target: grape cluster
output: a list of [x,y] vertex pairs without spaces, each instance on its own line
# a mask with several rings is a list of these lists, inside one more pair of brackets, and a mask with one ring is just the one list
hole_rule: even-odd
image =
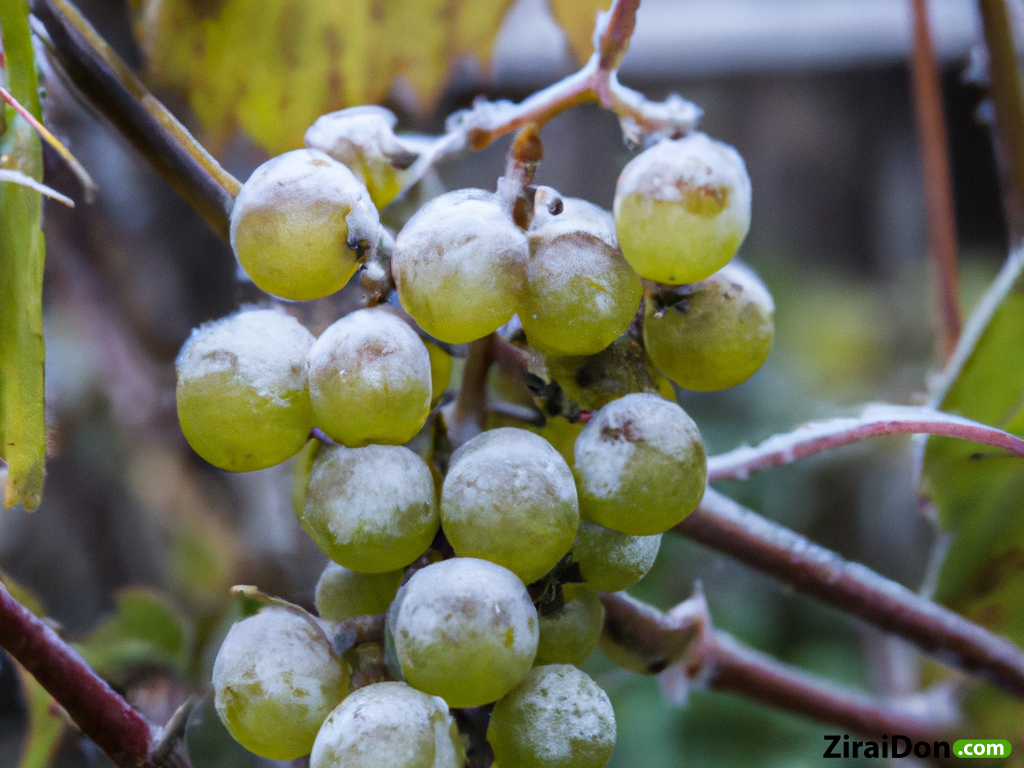
[[[544,187],[490,192],[470,188],[443,194],[421,207],[394,238],[389,264],[402,311],[380,305],[343,315],[317,338],[281,309],[248,308],[194,330],[177,359],[177,403],[183,433],[199,455],[224,470],[250,471],[281,463],[305,447],[295,500],[300,524],[330,560],[315,589],[316,616],[279,601],[232,626],[213,668],[217,710],[234,737],[257,755],[287,760],[311,753],[310,768],[461,768],[469,746],[451,709],[491,707],[486,739],[502,768],[602,768],[614,746],[615,720],[608,697],[579,667],[599,643],[605,613],[598,592],[630,588],[652,568],[663,535],[699,505],[706,485],[706,456],[698,426],[675,401],[661,374],[687,389],[708,390],[731,386],[749,377],[764,361],[773,338],[771,297],[750,269],[732,260],[750,225],[750,184],[738,153],[700,133],[658,142],[625,166],[611,212]],[[394,117],[380,108],[358,108],[323,117],[306,134],[310,148],[287,153],[259,167],[238,195],[230,232],[238,260],[259,287],[283,299],[310,299],[338,290],[370,254],[392,245],[376,214],[395,194],[415,155],[393,132]],[[515,427],[488,428],[449,453],[437,436],[446,416],[428,419],[447,380],[450,357],[422,340],[415,327],[450,345],[473,341],[497,330],[526,347],[584,419],[571,451],[560,452],[536,431]],[[353,643],[339,628],[355,617],[386,614],[384,637]],[[410,442],[427,424],[433,439]]]

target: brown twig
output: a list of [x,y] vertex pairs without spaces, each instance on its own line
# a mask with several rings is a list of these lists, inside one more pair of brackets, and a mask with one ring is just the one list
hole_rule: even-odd
[[487,377],[494,358],[494,334],[492,333],[471,343],[465,364],[463,376],[458,396],[446,421],[449,442],[453,451],[483,431],[486,423],[487,409],[486,387]]
[[682,676],[684,685],[699,685],[710,689],[735,693],[773,707],[785,710],[869,736],[898,733],[910,736],[916,741],[939,738],[953,722],[949,711],[933,707],[934,714],[926,715],[913,711],[911,702],[883,699],[846,688],[782,662],[741,644],[731,636],[713,627],[703,595],[699,592],[665,614],[622,593],[600,595],[606,612],[601,647],[614,643],[613,653],[627,652],[639,660],[653,663],[646,671]]
[[152,94],[108,46],[68,0],[31,0],[32,12],[44,27],[55,61],[71,82],[136,148],[174,189],[201,214],[214,231],[227,238],[230,211],[241,184],[224,170]]
[[178,752],[162,750],[160,755],[156,754],[159,732],[93,671],[89,665],[46,624],[13,598],[4,585],[0,583],[0,645],[43,686],[65,710],[78,727],[120,768],[187,768],[189,762]]
[[865,566],[850,562],[782,526],[767,520],[709,488],[699,507],[673,530],[702,544],[732,557],[806,594],[906,639],[941,662],[980,676],[1015,696],[1024,697],[1024,650],[1002,637],[878,574]]
[[926,0],[912,0],[914,28],[914,46],[912,70],[916,120],[923,161],[924,189],[928,223],[929,255],[932,261],[938,322],[937,344],[943,364],[949,359],[958,340],[962,327],[959,305],[959,283],[957,261],[958,248],[950,164],[939,73],[930,31]]
[[1024,232],[1018,231],[1024,222],[1024,94],[1020,67],[1007,8],[1004,0],[978,0],[989,62],[990,93],[995,110],[995,125],[1001,155],[1009,166],[1004,169],[1004,185],[1010,189],[1004,196],[1007,206],[1007,218],[1011,225],[1010,240],[1013,247],[1019,245]]

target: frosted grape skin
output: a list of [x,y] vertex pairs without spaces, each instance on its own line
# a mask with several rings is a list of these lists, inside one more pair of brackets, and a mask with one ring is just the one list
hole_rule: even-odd
[[522,768],[603,768],[611,758],[616,736],[615,716],[606,693],[587,675],[571,665],[556,664],[537,667],[514,689],[495,705],[487,732],[487,738],[500,764]]
[[417,211],[398,234],[392,259],[392,270],[402,306],[423,329],[438,339],[450,343],[464,343],[483,337],[508,321],[518,310],[528,256],[527,237],[513,222],[507,209],[494,194],[478,189],[464,189],[448,193],[432,200]]
[[771,295],[753,271],[746,265],[733,261],[703,281],[681,289],[678,303],[663,307],[650,297],[645,300],[644,345],[652,360],[665,375],[683,388],[698,391],[716,391],[742,383],[756,372],[768,357],[774,337],[774,305]]
[[389,611],[388,626],[401,669],[408,683],[419,690],[444,698],[450,707],[469,707],[491,703],[509,691],[527,675],[534,661],[538,640],[538,616],[525,587],[511,571],[484,560],[460,557],[431,564],[416,572],[400,590]]
[[[555,191],[541,186],[536,193],[535,215],[529,231],[530,256],[519,316],[531,346],[547,354],[568,355],[591,355],[603,350],[627,328],[636,313],[642,294],[642,282],[619,251],[612,214],[584,200],[573,198],[557,198]],[[560,200],[561,211],[555,215],[550,212],[550,199]]]
[[444,700],[418,691],[401,682],[380,682],[361,688],[350,695],[328,715],[316,738],[310,759],[310,768],[455,768],[462,768],[465,761],[465,749],[462,738]]
[[403,321],[383,308],[357,310],[341,318],[326,329],[311,347],[306,363],[314,423],[334,440],[350,447],[366,445],[370,443],[405,444],[423,427],[431,406],[431,371],[429,354],[417,334]]
[[363,573],[346,568],[331,561],[320,575],[315,590],[315,603],[319,616],[326,621],[337,622],[356,616],[382,613],[386,610],[395,596],[404,576],[404,570],[400,569],[381,573]]
[[576,540],[573,545],[572,556],[588,586],[600,591],[613,592],[624,590],[638,582],[644,577],[654,564],[661,544],[661,535],[636,536],[615,531],[585,519],[580,525]]
[[617,183],[613,209],[620,246],[626,259],[641,276],[649,280],[673,285],[697,282],[711,275],[735,255],[749,230],[751,213],[751,186],[744,162],[735,149],[698,131],[678,139],[664,139],[632,159],[624,168]]
[[698,428],[681,407],[656,395],[638,393],[627,395],[606,405],[592,417],[577,439],[574,448],[574,473],[577,479],[581,516],[617,531],[640,536],[660,534],[672,528],[695,509],[703,496],[707,475],[705,450]]
[[235,200],[230,216],[230,242],[239,262],[256,285],[270,294],[293,300],[310,300],[331,294],[343,287],[355,271],[362,254],[376,244],[380,230],[379,218],[368,192],[347,167],[317,149],[297,149],[272,158],[257,168],[243,185]]
[[315,339],[297,320],[281,311],[269,309],[246,309],[195,328],[176,358],[176,398],[178,417],[185,437],[196,452],[214,466],[238,473],[271,467],[291,457],[304,446],[312,425],[312,409],[307,389],[304,359]]
[[539,579],[570,550],[578,526],[579,516],[576,488],[572,473],[564,459],[546,440],[525,430],[514,428],[501,428],[484,432],[466,443],[452,455],[449,470],[442,487],[440,507],[442,526],[457,555],[488,560],[508,568],[527,584]]
[[348,568],[366,573],[382,573],[405,567],[425,551],[435,536],[439,523],[434,484],[429,467],[416,453],[402,446],[370,445],[365,447],[323,446],[313,463],[301,524],[320,549],[334,561]]
[[602,630],[604,615],[603,605],[595,590],[581,584],[563,584],[562,588],[564,603],[560,611],[550,615],[540,614],[540,633],[535,665],[554,664],[570,664],[579,666],[583,664],[597,645]]
[[236,740],[255,754],[275,760],[290,760],[309,754],[321,722],[347,693],[349,673],[347,664],[334,653],[329,640],[313,619],[289,608],[271,606],[233,625],[221,645],[214,663],[212,678],[218,715]]

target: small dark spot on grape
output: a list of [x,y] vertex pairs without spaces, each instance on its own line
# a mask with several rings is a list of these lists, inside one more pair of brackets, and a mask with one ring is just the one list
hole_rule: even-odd
[[564,208],[563,202],[561,198],[556,198],[550,202],[547,207],[548,211],[551,215],[559,215],[563,212]]

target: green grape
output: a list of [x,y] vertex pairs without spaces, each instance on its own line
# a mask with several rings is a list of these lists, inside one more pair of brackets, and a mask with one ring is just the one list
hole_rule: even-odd
[[447,706],[443,699],[425,694],[399,682],[380,682],[361,688],[354,692],[329,714],[316,738],[310,759],[310,768],[462,768],[465,762],[465,746]]
[[572,472],[560,454],[543,438],[522,429],[502,428],[484,432],[468,442],[454,453],[442,487],[440,508],[442,527],[457,555],[488,560],[511,570],[525,583],[531,583],[545,574],[568,552],[574,539],[579,519],[577,496]]
[[318,118],[305,133],[304,143],[309,147],[321,150],[348,167],[367,188],[375,206],[380,209],[387,205],[404,187],[408,169],[419,155],[412,146],[398,138],[393,132],[398,118],[389,110],[375,105],[362,105],[326,114]]
[[616,728],[614,713],[607,695],[590,677],[572,665],[554,664],[536,668],[515,688],[495,705],[486,735],[498,762],[517,768],[603,768],[610,759],[615,744]]
[[445,194],[427,203],[409,220],[397,237],[392,262],[392,270],[402,305],[421,327],[436,338],[449,343],[462,343],[483,337],[508,321],[518,311],[528,256],[527,236],[514,224],[509,212],[495,194],[476,189],[466,189]]
[[424,342],[430,358],[431,370],[431,380],[433,399],[434,403],[438,402],[448,388],[451,378],[453,364],[451,354],[435,344]]
[[577,439],[574,449],[576,477],[582,516],[608,528],[633,535],[643,536],[663,533],[677,524],[697,506],[703,495],[706,483],[706,454],[698,428],[679,405],[652,394],[630,394],[605,406],[593,416]]
[[488,561],[460,557],[431,564],[416,572],[400,590],[389,611],[388,626],[400,668],[408,683],[419,690],[444,698],[450,707],[469,707],[491,703],[505,694],[524,678],[532,666],[538,644],[538,616],[525,587],[511,571]]
[[365,188],[346,167],[319,150],[302,149],[287,152],[268,161],[255,170],[236,197],[230,218],[230,241],[239,263],[257,286],[270,294],[293,300],[308,300],[328,295],[340,289],[354,273],[363,254],[376,244],[380,227],[378,215]]
[[551,615],[540,614],[539,622],[540,632],[535,665],[552,664],[570,664],[578,666],[584,663],[596,646],[601,634],[604,616],[603,605],[595,590],[579,584],[563,584],[562,588],[564,600],[561,610]]
[[535,212],[529,232],[530,252],[526,282],[519,316],[531,346],[545,353],[564,355],[589,355],[603,350],[627,328],[636,313],[642,294],[642,282],[623,257],[616,240],[614,219],[608,212],[584,200],[572,198],[559,198],[554,190],[541,186],[535,196]]
[[628,162],[619,177],[613,207],[619,243],[625,257],[635,270],[646,279],[668,284],[694,283],[714,273],[733,257],[747,234],[750,222],[751,186],[743,160],[732,147],[696,132],[679,139],[664,139]]
[[239,472],[267,468],[288,459],[304,446],[312,426],[312,410],[306,384],[304,359],[313,343],[313,336],[295,319],[281,311],[266,309],[247,309],[195,329],[178,354],[176,362],[176,395],[178,416],[183,433],[194,450],[208,462],[223,469]]
[[349,672],[347,664],[335,654],[327,637],[312,617],[285,607],[266,607],[255,615],[234,624],[221,645],[214,664],[213,681],[216,708],[223,723],[238,742],[257,755],[276,760],[291,760],[309,753],[321,723],[347,693]]
[[395,596],[404,576],[404,570],[400,569],[381,573],[364,573],[352,570],[332,562],[322,572],[315,589],[315,604],[320,617],[328,622],[337,622],[356,616],[381,613],[386,610]]
[[328,327],[310,349],[307,361],[307,371],[315,424],[334,440],[351,447],[372,443],[401,444],[408,442],[423,426],[431,405],[431,371],[429,353],[415,332],[403,321],[383,308],[357,310],[343,317]]
[[319,439],[310,438],[296,456],[293,464],[292,477],[292,484],[290,499],[293,511],[297,519],[301,519],[313,463],[323,444]]
[[585,519],[581,523],[572,551],[572,556],[588,586],[594,589],[609,592],[621,591],[640,581],[653,566],[660,547],[661,535],[636,536],[609,529]]
[[364,447],[324,446],[314,461],[301,522],[302,526],[322,551],[334,561],[348,568],[365,573],[383,573],[401,568],[411,563],[424,552],[433,540],[439,525],[434,484],[430,469],[419,455],[402,446],[371,445]]
[[683,388],[700,391],[720,390],[739,384],[754,374],[767,358],[774,338],[773,302],[770,294],[754,272],[743,264],[732,262],[703,281],[646,300],[644,320],[644,343],[650,357],[663,373]]

